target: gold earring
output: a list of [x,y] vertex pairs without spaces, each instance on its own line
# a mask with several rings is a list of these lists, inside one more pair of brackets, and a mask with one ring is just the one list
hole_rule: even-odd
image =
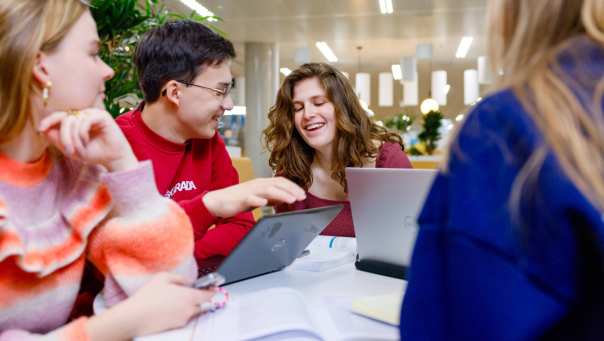
[[51,81],[47,81],[43,89],[42,95],[43,101],[43,106],[46,108],[48,104],[49,93],[51,86],[52,88],[52,83]]

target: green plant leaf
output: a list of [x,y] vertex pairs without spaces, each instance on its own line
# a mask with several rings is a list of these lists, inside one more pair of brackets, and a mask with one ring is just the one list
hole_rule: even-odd
[[436,111],[432,111],[423,116],[423,128],[422,132],[418,135],[418,139],[425,144],[425,148],[427,153],[431,155],[437,147],[437,143],[440,138],[440,134],[439,129],[441,126],[443,117],[442,113]]

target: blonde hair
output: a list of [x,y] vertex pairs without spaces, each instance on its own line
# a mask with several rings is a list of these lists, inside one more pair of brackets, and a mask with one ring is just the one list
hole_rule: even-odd
[[588,200],[600,210],[604,210],[604,120],[602,114],[602,100],[604,92],[604,79],[601,75],[594,75],[580,65],[572,71],[579,74],[570,75],[559,62],[562,56],[574,58],[589,58],[589,47],[604,47],[604,0],[557,0],[537,1],[515,0],[492,0],[489,9],[489,54],[493,62],[494,72],[503,72],[496,84],[495,89],[511,88],[544,136],[545,143],[532,154],[515,180],[510,198],[510,204],[518,209],[522,195],[531,193],[548,151],[552,151],[565,173]]
[[20,133],[29,119],[32,112],[31,97],[41,91],[35,86],[32,71],[39,52],[52,52],[59,44],[73,25],[88,8],[87,4],[79,0],[1,0],[0,5],[0,64],[2,68],[0,75],[0,143],[8,141]]

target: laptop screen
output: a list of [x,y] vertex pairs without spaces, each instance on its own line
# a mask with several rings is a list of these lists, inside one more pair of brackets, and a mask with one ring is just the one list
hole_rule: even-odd
[[417,218],[436,174],[436,170],[412,169],[356,168],[346,168],[346,176],[356,237],[359,261],[368,260],[378,261],[405,267],[409,264],[417,232]]

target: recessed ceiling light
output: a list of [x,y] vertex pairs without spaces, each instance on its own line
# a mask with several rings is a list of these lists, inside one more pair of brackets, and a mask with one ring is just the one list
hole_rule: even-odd
[[469,51],[471,45],[473,41],[473,37],[469,36],[464,36],[461,40],[458,47],[456,54],[456,58],[465,58]]
[[[180,0],[183,4],[187,6],[196,12],[200,15],[206,17],[212,17],[216,15],[198,2],[199,1],[193,0]],[[210,18],[207,20],[213,22],[217,21],[215,18]]]
[[318,41],[317,43],[316,41],[316,46],[328,61],[333,63],[338,61],[338,59],[334,53],[331,49],[327,44],[326,42],[322,41]]

